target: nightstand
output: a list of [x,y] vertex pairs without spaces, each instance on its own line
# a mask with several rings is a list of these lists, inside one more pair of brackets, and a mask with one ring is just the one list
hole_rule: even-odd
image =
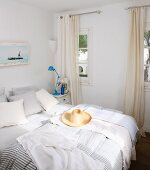
[[60,103],[67,104],[71,104],[71,96],[69,91],[67,94],[62,95],[54,96]]

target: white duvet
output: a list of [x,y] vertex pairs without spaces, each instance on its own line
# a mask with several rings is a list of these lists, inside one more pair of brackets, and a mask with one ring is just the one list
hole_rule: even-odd
[[[138,129],[138,127],[135,131],[136,124],[130,125],[129,128],[124,126],[119,125],[117,119],[122,120],[126,116],[118,114],[118,119],[117,114],[113,112],[116,118],[112,122],[109,115],[106,119],[106,112],[101,112],[101,116],[97,108],[97,114],[95,108],[89,108],[88,112],[92,115],[93,119],[89,124],[80,128],[72,128],[65,125],[60,121],[60,115],[56,116],[51,119],[52,122],[57,125],[48,124],[32,132],[30,132],[18,138],[18,142],[22,145],[34,161],[39,170],[47,170],[52,169],[57,170],[64,169],[73,170],[77,169],[88,170],[102,170],[107,167],[114,170],[122,170],[122,163],[125,170],[129,168],[132,154],[132,136],[134,136]],[[102,161],[101,157],[105,158],[107,160]],[[104,121],[102,117],[105,117]],[[110,164],[107,166],[104,164]]]

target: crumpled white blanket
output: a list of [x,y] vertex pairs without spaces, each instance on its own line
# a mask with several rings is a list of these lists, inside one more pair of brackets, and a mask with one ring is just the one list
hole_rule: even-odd
[[62,170],[60,169],[69,170],[103,170],[104,168],[104,164],[99,161],[94,159],[77,148],[77,140],[69,140],[63,135],[62,135],[58,132],[57,131],[53,125],[48,124],[32,132],[30,132],[22,136],[17,139],[18,141],[24,148],[35,163],[35,164],[39,170]]

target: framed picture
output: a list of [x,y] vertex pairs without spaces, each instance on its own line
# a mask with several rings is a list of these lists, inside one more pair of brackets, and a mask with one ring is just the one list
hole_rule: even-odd
[[14,65],[27,64],[29,63],[30,47],[29,43],[12,42],[8,42],[4,43],[0,43],[0,66],[7,66]]

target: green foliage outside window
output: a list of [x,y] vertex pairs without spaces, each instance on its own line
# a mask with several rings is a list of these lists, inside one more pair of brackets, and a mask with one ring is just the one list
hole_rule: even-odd
[[144,43],[146,46],[150,46],[150,31],[145,31],[144,34]]
[[150,70],[150,29],[149,31],[145,31],[144,34],[144,44],[146,49],[147,47],[148,51],[148,56],[145,62],[144,73],[144,78],[145,82],[150,82],[150,74],[149,76]]
[[87,35],[79,35],[79,48],[87,48]]

